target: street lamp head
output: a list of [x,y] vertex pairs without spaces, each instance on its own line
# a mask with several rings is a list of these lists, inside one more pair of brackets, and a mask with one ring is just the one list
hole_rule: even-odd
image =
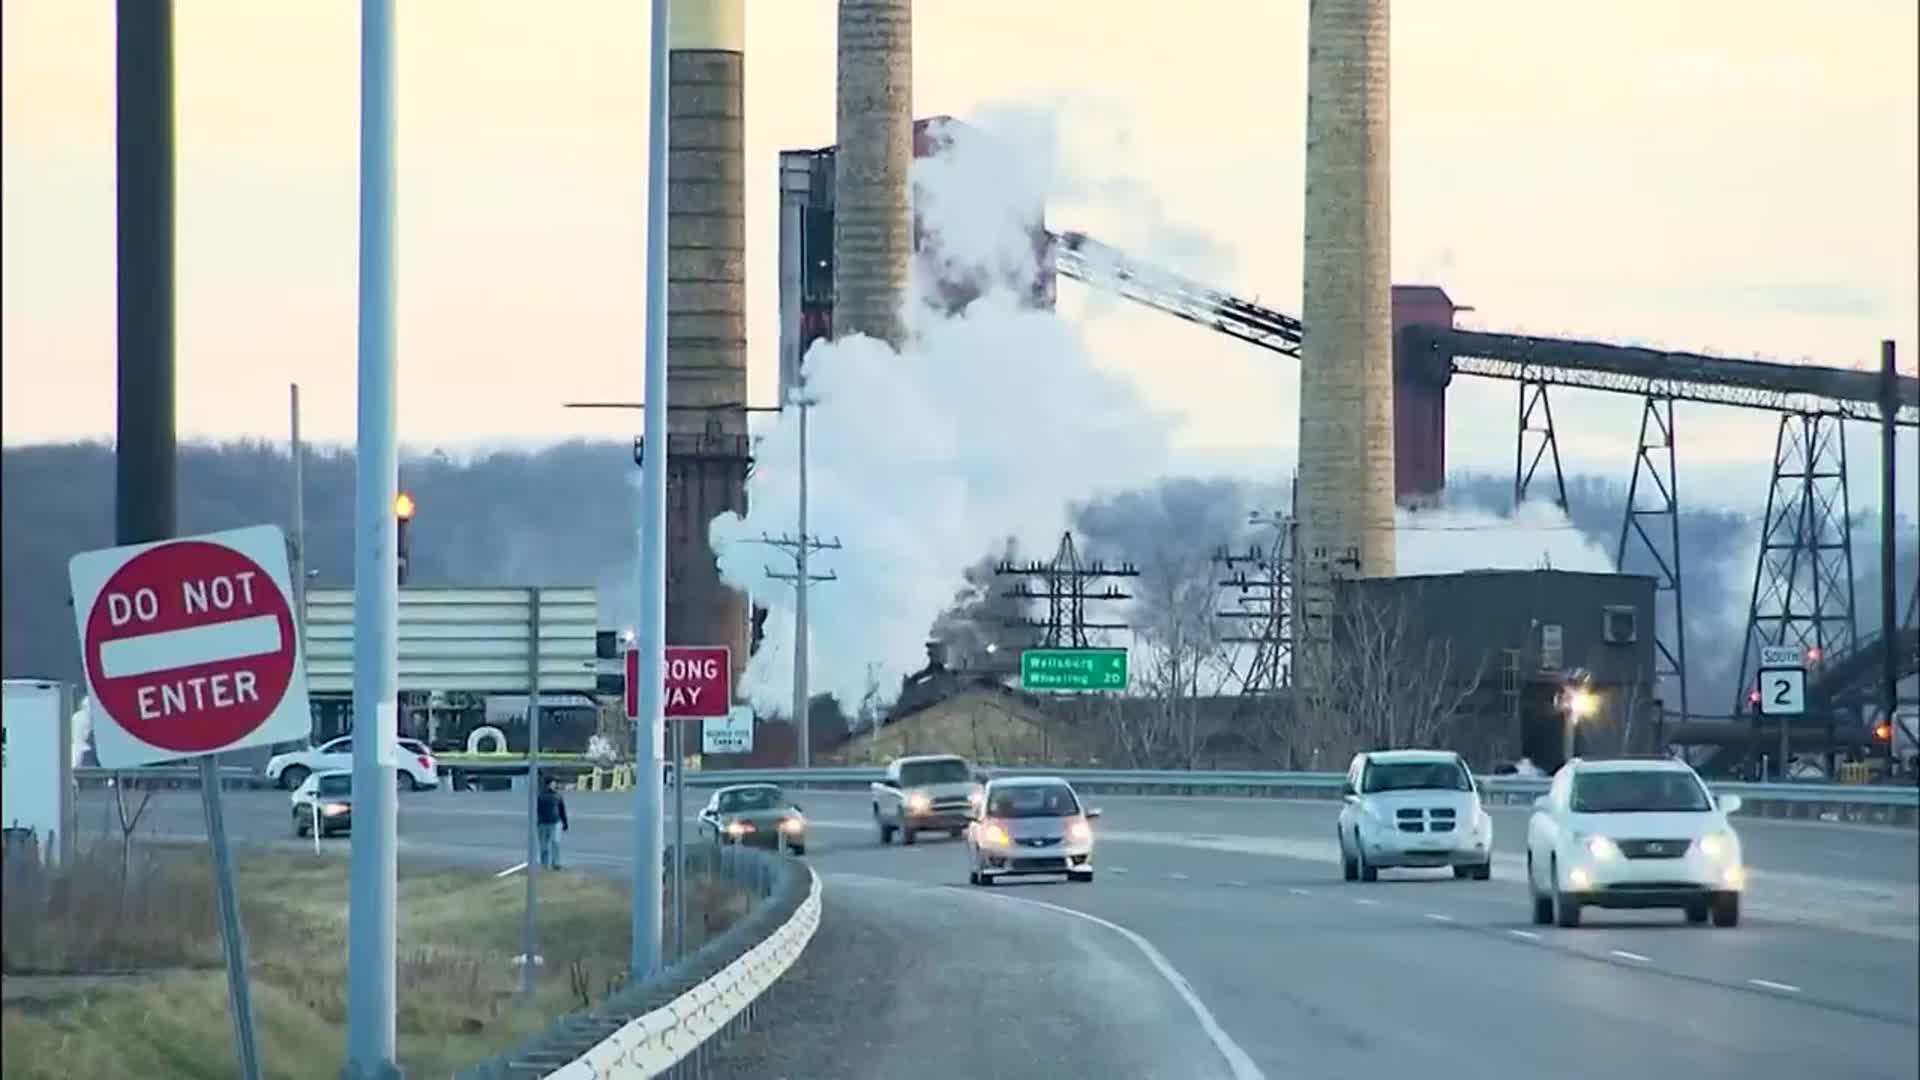
[[1582,687],[1569,690],[1567,698],[1567,709],[1576,721],[1590,717],[1596,712],[1598,705],[1598,697],[1592,690]]
[[409,494],[403,491],[398,494],[395,501],[395,514],[402,521],[409,520],[415,512],[415,502]]

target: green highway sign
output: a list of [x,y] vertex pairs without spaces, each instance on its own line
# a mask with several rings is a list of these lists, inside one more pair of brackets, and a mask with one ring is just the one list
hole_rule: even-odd
[[1128,682],[1128,652],[1121,648],[1088,648],[1084,649],[1028,649],[1021,652],[1021,687],[1026,690],[1125,690]]

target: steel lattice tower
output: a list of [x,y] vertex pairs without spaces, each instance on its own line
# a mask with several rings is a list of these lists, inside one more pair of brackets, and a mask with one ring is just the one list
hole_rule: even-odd
[[1048,606],[1046,619],[1018,618],[1009,620],[1009,624],[1040,629],[1039,648],[1093,648],[1088,631],[1126,629],[1128,624],[1121,622],[1088,622],[1086,603],[1129,600],[1132,595],[1110,584],[1103,589],[1097,587],[1102,578],[1139,577],[1140,571],[1130,562],[1111,567],[1100,561],[1082,562],[1070,531],[1063,534],[1055,556],[1051,561],[1019,563],[1004,560],[995,566],[995,575],[1042,580],[1038,590],[1025,581],[1006,590],[1002,596],[1029,601],[1044,600]]
[[1629,549],[1639,554],[1634,564],[1651,563],[1649,571],[1656,584],[1656,680],[1664,686],[1663,701],[1677,705],[1680,717],[1689,716],[1686,664],[1684,599],[1678,526],[1679,506],[1672,397],[1651,394],[1645,398],[1637,449],[1616,556],[1616,566],[1621,573],[1629,573]]
[[1736,710],[1745,710],[1747,686],[1761,645],[1798,645],[1804,650],[1818,650],[1817,659],[1836,658],[1851,653],[1857,643],[1844,426],[1838,418],[1816,414],[1782,415],[1778,428],[1771,481],[1757,559],[1742,657]]
[[1256,646],[1242,686],[1242,695],[1253,697],[1273,694],[1291,684],[1292,629],[1291,622],[1294,529],[1291,517],[1257,518],[1253,524],[1273,526],[1276,536],[1266,547],[1251,547],[1242,554],[1223,549],[1215,559],[1229,575],[1218,582],[1238,607],[1216,612],[1217,617],[1244,623],[1245,631],[1222,638],[1226,642]]

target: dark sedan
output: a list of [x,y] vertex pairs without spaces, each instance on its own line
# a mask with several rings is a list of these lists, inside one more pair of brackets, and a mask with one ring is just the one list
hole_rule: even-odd
[[350,832],[352,823],[351,772],[340,770],[316,773],[307,777],[291,796],[293,829],[296,836],[316,835],[324,837],[337,832]]
[[806,822],[797,804],[791,803],[776,784],[744,784],[723,788],[715,792],[699,816],[703,835],[714,844],[756,846],[778,850],[783,846],[796,855],[804,854],[806,847]]

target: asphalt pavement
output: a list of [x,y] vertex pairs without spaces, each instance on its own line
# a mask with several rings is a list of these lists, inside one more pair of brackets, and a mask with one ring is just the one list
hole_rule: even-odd
[[[1427,1078],[1740,1076],[1745,1080],[1911,1078],[1920,1073],[1920,836],[1911,830],[1736,819],[1753,872],[1743,925],[1732,930],[1686,926],[1677,912],[1592,912],[1579,930],[1532,926],[1518,864],[1524,812],[1496,809],[1496,878],[1480,883],[1427,872],[1385,872],[1378,884],[1341,883],[1333,853],[1333,803],[1100,796],[1098,881],[967,887],[961,844],[931,836],[912,847],[878,845],[863,793],[796,791],[814,829],[807,857],[826,881],[826,899],[889,943],[876,953],[815,948],[806,960],[820,991],[788,996],[756,1066],[730,1076],[783,1077],[1342,1077],[1418,1071]],[[508,795],[419,793],[402,798],[402,854],[490,862],[507,871],[524,856],[524,801]],[[585,866],[624,872],[629,830],[622,796],[572,794],[568,859]],[[241,839],[291,841],[283,794],[234,793],[229,818]],[[197,798],[187,795],[158,799],[149,823],[160,832],[197,832]],[[781,1033],[833,1031],[835,1057],[812,1057],[797,1033],[783,1056]],[[867,997],[838,999],[826,986],[858,983]]]

